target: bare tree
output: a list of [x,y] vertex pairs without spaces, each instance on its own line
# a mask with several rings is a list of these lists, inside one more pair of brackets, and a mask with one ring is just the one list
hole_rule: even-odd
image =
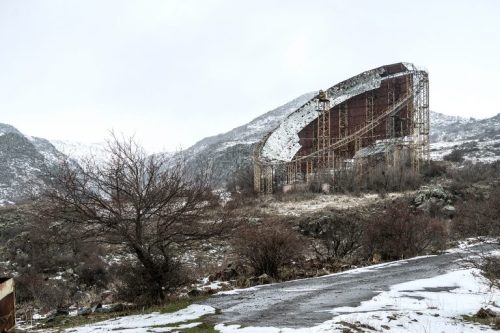
[[179,285],[178,275],[179,259],[186,247],[194,242],[207,239],[221,234],[227,225],[218,210],[218,199],[212,194],[209,184],[209,173],[207,169],[188,172],[182,162],[175,161],[163,154],[149,155],[132,138],[120,139],[113,135],[107,146],[108,155],[102,162],[92,158],[87,159],[80,168],[68,161],[62,164],[58,173],[53,176],[53,189],[45,196],[49,209],[43,209],[44,216],[60,220],[77,232],[79,237],[97,242],[122,245],[134,255],[142,267],[148,282],[148,290],[156,301],[162,301],[170,289]]

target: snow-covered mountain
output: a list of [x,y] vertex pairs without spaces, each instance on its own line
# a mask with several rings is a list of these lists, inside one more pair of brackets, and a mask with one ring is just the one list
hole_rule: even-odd
[[48,140],[31,136],[25,135],[12,126],[4,124],[0,124],[0,205],[3,205],[28,199],[42,190],[46,184],[46,178],[48,174],[64,156]]
[[211,165],[214,173],[215,185],[219,186],[224,184],[230,176],[234,174],[238,169],[244,168],[249,166],[251,162],[252,154],[255,144],[260,141],[263,137],[280,124],[283,119],[296,110],[317,94],[317,92],[311,92],[300,96],[287,103],[268,112],[254,119],[248,123],[233,129],[225,133],[205,138],[199,141],[189,148],[178,153],[173,157],[186,160],[188,165],[195,168],[206,165]]
[[94,143],[85,143],[76,141],[64,140],[50,140],[51,144],[59,151],[73,160],[80,164],[88,158],[96,159],[97,161],[104,160],[107,154],[106,149],[106,142]]
[[[67,156],[80,163],[85,157],[92,156],[99,160],[105,157],[105,144],[85,144],[74,142],[57,140],[50,142],[44,139],[25,135],[12,126],[0,123],[0,205],[21,201],[37,194],[46,184],[44,177],[60,161]],[[238,170],[250,166],[252,159],[252,153],[256,143],[272,130],[278,126],[282,120],[313,97],[317,92],[312,92],[303,95],[287,103],[256,118],[250,122],[225,133],[205,138],[183,151],[172,155],[174,159],[183,159],[192,167],[209,165],[213,167],[216,185],[221,186]],[[431,158],[438,160],[455,149],[462,150],[466,159],[477,161],[492,161],[500,159],[500,114],[490,118],[480,120],[449,116],[431,111]]]
[[444,155],[448,154],[454,150],[460,150],[464,155],[466,160],[488,162],[500,160],[500,114],[486,119],[463,118],[454,116],[450,116],[435,112],[431,112],[431,158],[437,160],[442,159]]

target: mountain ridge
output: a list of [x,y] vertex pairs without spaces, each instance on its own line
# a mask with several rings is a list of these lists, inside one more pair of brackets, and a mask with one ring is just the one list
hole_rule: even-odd
[[[45,187],[44,175],[45,171],[55,167],[62,159],[69,157],[79,162],[90,155],[102,160],[105,155],[104,144],[84,144],[73,141],[55,140],[51,141],[23,134],[13,126],[0,123],[0,205],[27,199],[41,191]],[[234,175],[239,170],[251,167],[253,148],[267,134],[279,125],[282,120],[313,97],[318,92],[311,92],[302,95],[253,119],[254,120],[223,133],[201,139],[187,149],[174,153],[166,153],[175,161],[185,161],[190,168],[211,167],[214,171],[214,186],[223,187]],[[452,151],[459,150],[463,152],[465,159],[489,162],[500,159],[500,114],[484,119],[465,118],[457,116],[451,116],[436,112],[431,112],[431,158],[439,160]]]

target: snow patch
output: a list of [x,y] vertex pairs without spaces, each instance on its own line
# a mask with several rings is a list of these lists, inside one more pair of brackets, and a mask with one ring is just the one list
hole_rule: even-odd
[[112,319],[105,321],[80,327],[67,329],[65,332],[78,333],[103,332],[124,332],[135,333],[158,332],[168,332],[179,329],[194,327],[201,323],[194,323],[184,324],[173,327],[166,327],[166,325],[175,324],[198,319],[202,316],[215,313],[215,309],[209,306],[193,304],[186,308],[173,313],[153,313],[142,315],[135,315]]
[[301,328],[253,327],[242,327],[238,325],[231,325],[219,324],[214,328],[223,333],[312,333],[341,332],[347,328],[346,324],[355,326],[366,325],[378,331],[405,332],[497,332],[492,328],[463,321],[460,316],[473,314],[483,307],[487,307],[495,311],[499,311],[500,297],[500,290],[491,290],[479,276],[479,271],[472,269],[465,269],[451,272],[428,279],[422,279],[394,285],[389,291],[385,291],[356,307],[340,307],[331,310],[333,319],[313,327]]

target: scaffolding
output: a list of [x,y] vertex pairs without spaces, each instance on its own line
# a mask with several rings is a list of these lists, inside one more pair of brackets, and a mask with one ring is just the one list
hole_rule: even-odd
[[[317,174],[325,172],[332,176],[352,164],[352,159],[357,152],[382,140],[394,149],[385,153],[386,164],[398,168],[403,157],[410,158],[412,171],[419,171],[421,163],[429,160],[429,83],[427,71],[413,69],[391,79],[383,80],[379,88],[362,92],[361,106],[355,102],[353,108],[362,108],[362,122],[355,118],[354,111],[350,113],[350,99],[335,103],[328,91],[320,91],[313,101],[316,107],[317,115],[310,132],[313,136],[302,138],[306,141],[310,140],[310,151],[301,154],[297,153],[291,161],[267,161],[261,158],[262,147],[271,133],[256,146],[254,153],[254,184],[256,192],[269,194],[282,185],[292,185],[305,182],[310,183]],[[285,174],[281,176],[275,176],[282,169]],[[363,170],[362,164],[355,170]],[[380,95],[382,90],[387,95]],[[334,118],[339,121],[334,124]],[[278,179],[284,179],[282,184]],[[335,110],[336,116],[332,115]]]
[[330,116],[330,102],[326,95],[325,91],[320,91],[319,96],[317,100],[317,111],[319,115],[317,119],[317,150],[321,153],[318,153],[317,158],[317,169],[320,170],[330,169],[332,166],[332,159],[333,155],[331,151],[327,149],[331,145]]

